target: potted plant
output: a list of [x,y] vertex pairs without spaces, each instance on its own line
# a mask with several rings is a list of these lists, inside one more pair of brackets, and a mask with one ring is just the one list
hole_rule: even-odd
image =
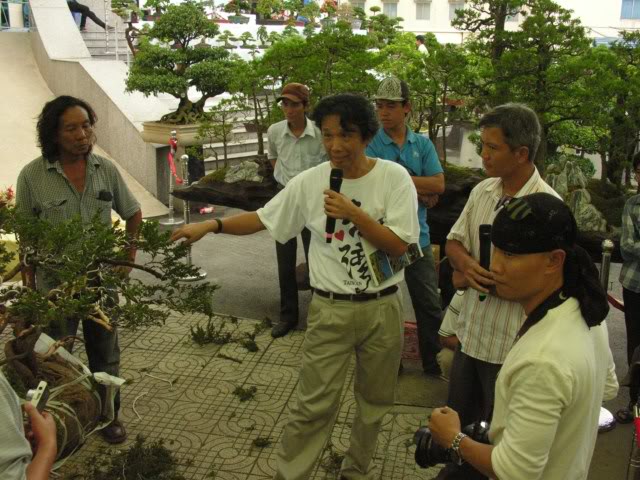
[[232,32],[228,30],[224,30],[219,36],[218,34],[217,40],[223,42],[222,48],[228,49],[231,50],[236,48],[236,46],[231,44],[230,41],[235,41],[235,37],[233,36]]
[[224,11],[228,13],[234,13],[227,18],[232,23],[243,24],[249,22],[249,17],[243,16],[242,12],[250,10],[251,6],[246,0],[230,0],[224,7]]
[[[138,52],[131,66],[126,83],[127,92],[138,91],[146,95],[156,95],[160,93],[167,93],[179,100],[178,109],[162,117],[163,122],[175,124],[186,124],[195,122],[204,111],[206,100],[227,91],[230,69],[233,63],[228,51],[220,47],[214,47],[207,49],[195,48],[196,41],[202,37],[213,38],[218,34],[218,26],[207,19],[202,6],[189,2],[178,5],[170,5],[165,13],[149,30],[141,40]],[[189,91],[193,86],[201,94],[197,100],[192,100],[189,95]],[[167,45],[176,44],[180,47],[173,50]]]
[[284,4],[282,0],[258,0],[256,11],[259,15],[257,22],[258,23],[263,25],[267,24],[269,25],[284,24],[284,21],[271,18],[275,15],[280,13],[284,8]]
[[255,40],[251,33],[252,32],[246,31],[245,30],[239,38],[239,39],[242,43],[241,48],[246,49],[251,49],[255,48],[255,45],[248,44],[250,43],[248,42],[253,42]]
[[125,23],[138,23],[138,17],[140,10],[134,0],[112,0],[111,4],[111,8],[114,14],[121,18]]
[[307,25],[311,24],[312,28],[313,27],[317,26],[317,20],[321,13],[320,7],[316,1],[310,0],[302,9],[300,12],[300,16],[307,18]]
[[327,16],[320,21],[323,26],[331,25],[331,24],[335,23],[335,16],[337,8],[337,4],[336,0],[324,0],[324,1],[320,9],[321,13],[327,14],[325,15]]
[[269,39],[269,35],[265,26],[263,25],[258,28],[258,29],[256,33],[257,37],[260,42],[260,44],[261,48],[265,48],[267,47],[267,43]]
[[288,25],[294,25],[298,17],[299,13],[304,7],[303,0],[284,0],[284,9],[289,12],[288,17]]
[[155,21],[161,17],[171,3],[171,0],[146,0],[144,7],[144,11],[143,20],[150,21]]

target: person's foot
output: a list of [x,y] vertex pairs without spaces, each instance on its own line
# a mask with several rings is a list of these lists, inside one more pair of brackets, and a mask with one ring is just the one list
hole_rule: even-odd
[[287,333],[295,328],[295,324],[287,322],[283,322],[281,321],[273,326],[271,332],[271,336],[274,338],[279,338],[285,336]]
[[634,421],[634,416],[631,410],[627,408],[622,408],[617,411],[614,415],[615,418],[618,423],[623,424],[628,424]]
[[115,26],[110,26],[112,25],[108,26],[107,25],[106,31],[107,29],[110,33],[111,32],[115,31]]
[[79,31],[82,33],[86,33],[88,31],[86,27],[82,27],[84,28],[80,28]]
[[101,434],[106,441],[111,444],[118,444],[122,443],[127,439],[127,435],[126,430],[124,426],[120,421],[116,419],[110,424],[106,427],[101,430]]

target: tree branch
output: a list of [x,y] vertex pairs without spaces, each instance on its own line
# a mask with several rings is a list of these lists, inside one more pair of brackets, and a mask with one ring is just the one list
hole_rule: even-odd
[[137,263],[124,260],[115,260],[103,258],[98,258],[96,261],[99,263],[104,263],[116,266],[124,266],[144,271],[152,275],[161,280],[165,280],[165,276],[155,270],[145,266],[137,264]]

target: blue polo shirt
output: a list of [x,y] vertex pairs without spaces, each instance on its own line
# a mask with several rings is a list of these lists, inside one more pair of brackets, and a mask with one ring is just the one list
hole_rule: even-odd
[[[401,150],[381,127],[366,149],[367,156],[394,161],[406,168],[411,176],[433,176],[444,172],[433,144],[427,137],[415,133],[411,129],[407,129],[407,136]],[[419,201],[418,212],[418,218],[420,226],[420,245],[424,248],[430,244],[429,227],[427,223],[427,208]]]

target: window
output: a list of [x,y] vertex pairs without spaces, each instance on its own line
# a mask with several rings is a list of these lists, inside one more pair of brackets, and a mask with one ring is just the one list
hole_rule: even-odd
[[640,0],[622,0],[622,4],[621,19],[640,19]]
[[390,18],[396,18],[397,16],[397,3],[394,3],[387,2],[383,3],[383,13]]
[[430,20],[430,8],[431,4],[430,2],[420,1],[416,0],[416,20]]
[[465,5],[463,1],[450,1],[449,6],[449,19],[453,21],[456,17],[456,13],[454,12],[458,9],[463,9]]

